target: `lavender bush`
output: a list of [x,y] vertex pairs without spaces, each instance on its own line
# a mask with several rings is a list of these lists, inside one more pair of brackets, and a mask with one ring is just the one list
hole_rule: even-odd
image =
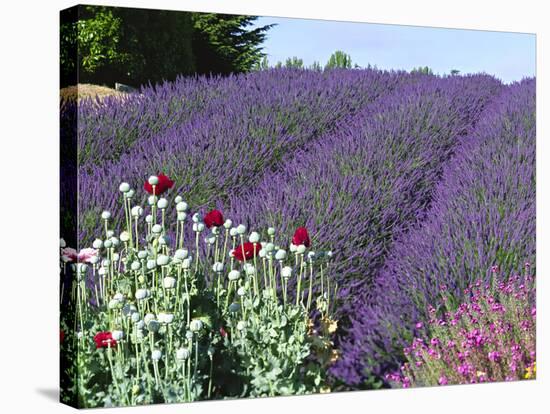
[[365,378],[365,372],[383,373],[399,364],[406,341],[410,341],[415,333],[415,323],[428,320],[425,308],[436,300],[441,286],[445,286],[457,299],[477,274],[488,274],[491,267],[497,263],[504,274],[520,272],[525,259],[534,264],[535,247],[535,80],[528,80],[508,87],[488,108],[477,126],[458,148],[455,157],[445,168],[441,181],[435,190],[431,207],[413,229],[402,235],[394,245],[383,268],[377,276],[375,285],[353,311],[352,326],[347,337],[340,345],[343,351],[343,357],[334,368],[334,373],[348,382],[356,384]]

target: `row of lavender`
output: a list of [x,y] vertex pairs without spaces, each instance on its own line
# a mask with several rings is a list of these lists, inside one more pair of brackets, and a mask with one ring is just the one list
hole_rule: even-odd
[[[176,181],[175,193],[184,194],[187,202],[195,208],[206,208],[227,197],[229,193],[240,192],[255,185],[267,170],[277,167],[294,151],[334,128],[337,122],[350,116],[399,84],[418,77],[402,73],[374,71],[332,71],[328,72],[273,70],[234,77],[209,79],[199,78],[194,82],[184,79],[155,88],[145,89],[142,94],[118,103],[110,101],[98,110],[93,102],[84,102],[79,110],[79,204],[80,242],[84,244],[91,241],[97,228],[96,216],[105,208],[117,215],[122,208],[112,195],[117,192],[118,177],[138,186],[152,172],[164,172]],[[190,92],[195,89],[208,92]]]
[[[438,303],[440,292],[444,291],[460,301],[469,285],[483,277],[488,282],[491,270],[501,275],[522,274],[525,262],[535,264],[535,212],[535,80],[527,80],[508,87],[487,109],[471,135],[459,148],[454,158],[446,167],[442,178],[434,193],[434,200],[424,219],[395,242],[382,270],[377,273],[374,287],[369,289],[365,301],[357,303],[352,313],[352,324],[347,337],[340,345],[344,355],[332,372],[350,384],[358,384],[368,372],[384,373],[396,368],[403,359],[403,346],[427,326],[429,305]],[[534,265],[529,272],[534,275]]]
[[[338,127],[336,132],[301,150],[278,170],[267,172],[258,186],[241,195],[230,199],[231,215],[244,222],[249,222],[259,227],[274,226],[289,235],[295,225],[307,226],[316,245],[333,247],[336,257],[333,267],[333,276],[340,286],[339,300],[340,337],[346,343],[354,313],[357,307],[365,303],[372,280],[382,266],[395,239],[424,217],[443,169],[457,147],[471,132],[485,107],[502,88],[499,82],[488,76],[473,77],[440,79],[429,77],[405,85],[375,102]],[[348,368],[347,348],[332,372],[347,383],[356,385],[362,377]]]

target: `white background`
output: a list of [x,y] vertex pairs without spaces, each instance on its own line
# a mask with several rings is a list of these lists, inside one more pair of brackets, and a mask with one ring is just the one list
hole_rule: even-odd
[[[4,412],[68,412],[73,409],[57,404],[58,358],[57,277],[58,205],[58,11],[75,4],[70,0],[18,1],[2,2],[0,14],[0,146],[0,190],[1,228],[0,273],[0,409]],[[548,142],[542,138],[549,128],[548,101],[550,94],[544,72],[548,73],[549,11],[544,9],[545,1],[416,0],[358,1],[252,0],[150,1],[119,1],[93,2],[99,4],[291,17],[301,17],[460,28],[531,32],[537,33],[538,185],[538,261],[538,380],[518,383],[444,387],[428,389],[372,391],[301,397],[197,403],[186,405],[159,406],[124,409],[138,412],[171,413],[179,412],[202,413],[217,411],[247,413],[275,413],[305,410],[312,413],[335,412],[462,412],[513,412],[540,411],[534,407],[544,401],[543,389],[549,386],[547,361],[548,349],[547,310],[546,301],[550,301],[547,285],[548,255]]]

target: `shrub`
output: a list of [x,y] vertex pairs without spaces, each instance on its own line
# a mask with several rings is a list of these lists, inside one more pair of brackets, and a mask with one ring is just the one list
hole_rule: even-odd
[[[71,362],[62,366],[62,400],[76,402],[79,407],[115,406],[165,402],[178,402],[241,396],[269,396],[326,391],[326,367],[336,356],[332,348],[331,336],[335,330],[333,290],[327,270],[331,255],[325,253],[309,254],[305,245],[288,254],[272,228],[263,234],[249,232],[245,225],[233,226],[217,209],[202,217],[196,213],[188,220],[188,205],[179,196],[170,202],[162,195],[175,184],[166,175],[151,176],[143,186],[148,193],[149,209],[133,203],[134,192],[126,182],[120,185],[124,214],[119,235],[112,230],[117,227],[110,212],[104,211],[98,221],[103,230],[91,247],[78,251],[62,243],[61,254],[62,280],[61,300],[66,311],[62,315],[62,360]],[[170,237],[166,226],[170,203],[175,208],[175,237]],[[294,300],[290,301],[287,289],[291,278],[300,280]],[[187,221],[192,221],[193,238],[186,237]],[[313,285],[323,286],[318,295],[313,296]]]
[[[399,372],[386,376],[389,380],[405,387],[414,386],[427,386],[502,381],[511,381],[536,378],[536,314],[534,277],[527,275],[510,277],[507,282],[496,281],[496,273],[492,285],[479,280],[464,290],[463,295],[467,300],[458,306],[453,303],[455,298],[444,289],[441,293],[442,301],[435,307],[429,307],[428,312],[430,318],[425,330],[430,336],[416,337],[410,345],[403,350],[407,360]],[[416,327],[419,331],[423,330],[422,322],[418,322]],[[529,263],[525,269],[529,272]]]

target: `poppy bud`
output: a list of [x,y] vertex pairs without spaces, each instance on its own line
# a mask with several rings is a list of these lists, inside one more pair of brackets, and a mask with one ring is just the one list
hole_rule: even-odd
[[120,192],[125,193],[129,191],[130,189],[130,185],[128,183],[124,182],[120,184],[119,189]]
[[306,250],[306,246],[302,244],[297,247],[297,253],[300,254],[304,254]]

